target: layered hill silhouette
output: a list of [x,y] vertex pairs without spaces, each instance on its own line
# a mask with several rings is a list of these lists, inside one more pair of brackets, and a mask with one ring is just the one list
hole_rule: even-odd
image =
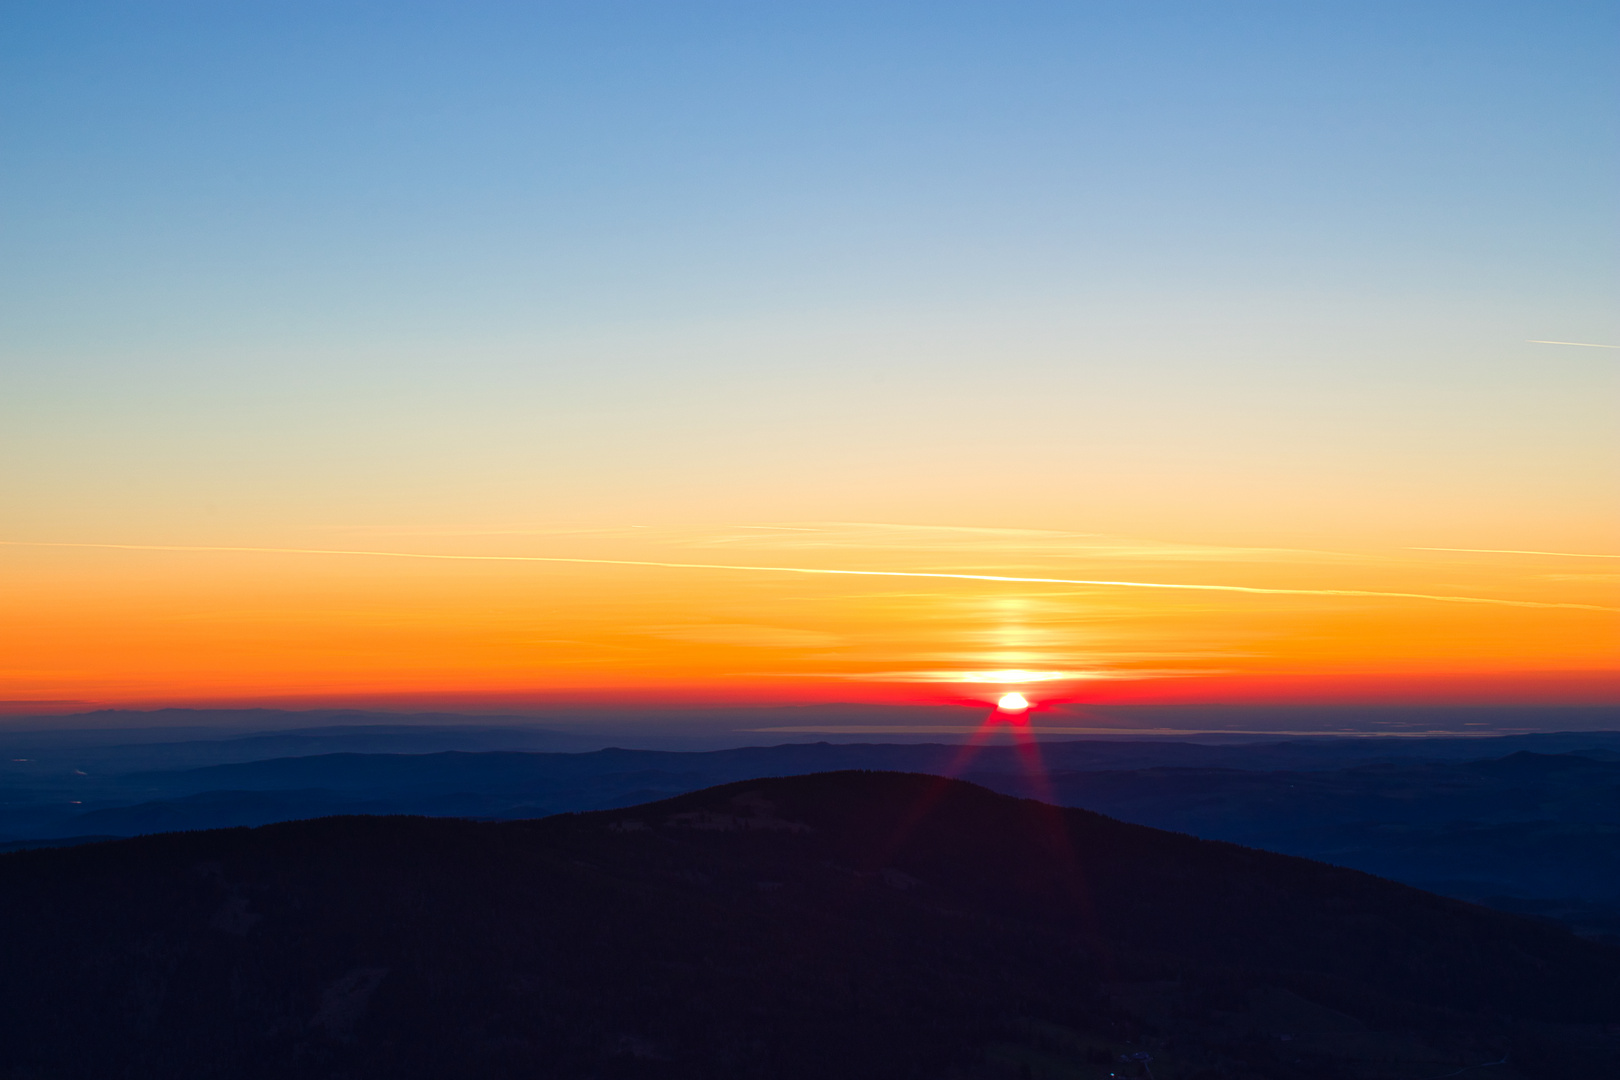
[[[1559,919],[1589,935],[1620,938],[1620,753],[1597,743],[1618,742],[1614,733],[1574,733],[1473,740],[1347,740],[1230,746],[1171,743],[1072,742],[1042,745],[1044,768],[1032,773],[1016,747],[913,744],[799,744],[694,753],[616,749],[573,754],[524,752],[332,753],[171,770],[107,773],[109,763],[67,758],[10,762],[14,774],[58,772],[0,785],[0,850],[91,838],[269,823],[342,814],[405,814],[506,820],[633,805],[746,778],[861,768],[954,774],[1008,794],[1035,795],[1144,824],[1354,867],[1458,898]],[[341,745],[359,736],[342,730],[329,738]],[[1485,756],[1475,760],[1446,759],[1462,750]]]
[[183,1077],[777,1078],[1303,1077],[1427,1078],[1469,1069],[1497,1079],[1620,1075],[1620,981],[1620,952],[1548,925],[1450,900],[1350,870],[1161,831],[921,774],[841,772],[739,782],[634,808],[503,823],[404,817],[339,817],[245,829],[173,834],[0,856],[0,1077],[26,1078]]

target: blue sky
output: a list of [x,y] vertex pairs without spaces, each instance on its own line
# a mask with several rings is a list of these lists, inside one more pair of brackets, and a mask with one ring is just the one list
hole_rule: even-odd
[[[1029,524],[1170,530],[1270,528],[1290,505],[1318,532],[1361,524],[1392,482],[1399,505],[1383,532],[1526,542],[1598,543],[1613,524],[1596,502],[1613,478],[1612,353],[1524,345],[1526,337],[1614,343],[1613,5],[1586,3],[1132,3],[9,3],[3,12],[5,351],[15,513],[45,531],[196,530],[220,504],[240,534],[295,522],[518,516],[772,515],[1024,518]],[[988,439],[974,420],[984,414],[1028,418]],[[1073,479],[1074,499],[1057,508],[1039,496]],[[985,494],[974,507],[952,508],[963,482]],[[1443,512],[1412,511],[1440,491],[1456,498]]]
[[7,146],[13,296],[28,301],[22,323],[45,340],[440,333],[571,320],[753,315],[890,304],[1022,302],[1082,288],[1552,291],[1589,302],[1603,295],[1613,143],[1609,98],[1614,9],[1599,3],[1127,3],[1034,4],[9,4]]

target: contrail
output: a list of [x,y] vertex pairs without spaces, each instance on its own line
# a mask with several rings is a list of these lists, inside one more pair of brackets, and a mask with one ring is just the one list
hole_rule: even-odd
[[1440,551],[1481,553],[1523,554],[1528,555],[1586,558],[1613,559],[1620,559],[1620,555],[1611,554],[1578,553],[1509,549],[1475,549],[1444,547],[1411,547],[1406,550]]
[[1615,345],[1592,343],[1587,343],[1533,339],[1527,339],[1527,343],[1536,343],[1610,349],[1620,349],[1620,345]]
[[1584,604],[1367,590],[1274,588],[1228,585],[1142,582],[934,572],[920,572],[710,564],[638,560],[502,555],[433,554],[341,549],[304,549],[236,546],[202,546],[0,541],[0,546],[20,546],[159,551],[270,553],[459,561],[501,561],[630,566],[666,568],[815,575],[960,580],[1015,583],[1059,584],[1129,588],[1224,592],[1249,594],[1388,598],[1518,607],[1616,611],[1620,608]]

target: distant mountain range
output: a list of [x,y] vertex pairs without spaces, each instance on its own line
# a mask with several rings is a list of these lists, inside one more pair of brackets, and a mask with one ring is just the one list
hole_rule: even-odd
[[[1017,748],[926,744],[794,744],[700,752],[612,749],[581,753],[476,750],[490,740],[543,742],[549,733],[499,728],[338,728],[206,740],[46,747],[0,768],[0,850],[83,838],[260,824],[339,814],[415,814],[505,820],[632,805],[741,779],[862,768],[960,775],[1000,791],[1096,810],[1125,820],[1327,861],[1509,910],[1559,919],[1585,933],[1620,937],[1620,733],[1575,732],[1474,739],[1322,739],[1228,745],[1159,741],[1078,741],[1041,744],[1038,774]],[[251,756],[336,748],[411,749],[410,753],[323,753],[258,760]],[[176,768],[223,757],[231,763]]]
[[1620,951],[1541,923],[1446,899],[1350,870],[1128,824],[927,775],[846,771],[735,783],[632,808],[502,823],[404,817],[339,817],[254,828],[173,834],[0,856],[0,1075],[15,1078],[557,1078],[815,1080],[826,1078],[1301,1078],[1592,1078],[1620,1076]]

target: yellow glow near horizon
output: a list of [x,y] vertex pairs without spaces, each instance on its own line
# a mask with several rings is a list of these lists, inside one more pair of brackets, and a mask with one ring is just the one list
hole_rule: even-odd
[[1066,680],[1085,677],[1084,673],[1064,671],[1039,671],[1016,669],[974,672],[964,672],[959,676],[960,681],[972,683],[1024,683]]
[[[993,704],[1002,693],[1041,686],[1043,702],[1346,700],[1601,702],[1620,696],[1613,647],[1620,577],[1586,559],[1547,564],[1545,555],[1323,550],[1144,540],[1075,532],[793,521],[777,525],[542,529],[418,537],[411,543],[437,551],[389,552],[361,530],[346,542],[287,546],[70,545],[1,543],[0,713],[124,704],[233,703],[515,709],[546,703],[733,702],[789,704],[858,700]],[[1185,588],[1115,588],[1121,582],[1176,582]],[[1441,594],[1496,603],[1432,603]]]
[[1010,693],[1001,697],[998,702],[998,709],[1003,712],[1021,712],[1029,709],[1029,703],[1020,693]]

